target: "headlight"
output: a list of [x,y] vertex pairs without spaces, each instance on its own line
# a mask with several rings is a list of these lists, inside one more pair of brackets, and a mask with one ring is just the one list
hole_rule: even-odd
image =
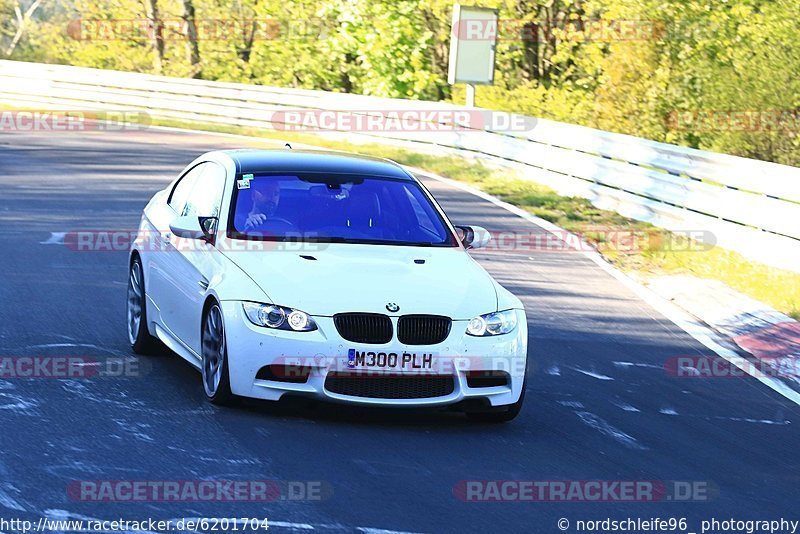
[[491,313],[475,317],[469,323],[467,327],[467,334],[473,336],[491,336],[509,333],[515,329],[517,324],[517,315],[514,309],[504,311]]
[[243,308],[246,315],[251,322],[256,325],[269,328],[293,331],[309,331],[316,330],[317,326],[313,320],[309,315],[302,311],[271,304],[262,304],[250,302],[243,302]]

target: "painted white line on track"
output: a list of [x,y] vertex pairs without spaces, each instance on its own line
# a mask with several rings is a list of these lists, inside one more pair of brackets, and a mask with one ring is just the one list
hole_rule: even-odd
[[622,272],[603,258],[599,253],[586,250],[582,245],[578,250],[573,244],[582,241],[578,236],[570,233],[550,222],[535,216],[515,206],[473,187],[422,169],[406,166],[405,168],[416,175],[426,176],[479,197],[520,217],[552,234],[571,248],[575,248],[608,274],[617,280],[657,311],[704,346],[787,399],[800,406],[800,394],[782,382],[758,372],[754,372],[754,366],[746,359],[722,345],[722,338],[712,330],[698,322],[682,309],[660,297]]

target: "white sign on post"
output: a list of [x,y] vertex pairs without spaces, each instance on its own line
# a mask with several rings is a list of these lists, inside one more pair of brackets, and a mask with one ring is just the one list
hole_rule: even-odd
[[495,62],[495,49],[498,27],[498,13],[496,9],[455,4],[453,13],[449,60],[448,83],[487,84],[493,84]]

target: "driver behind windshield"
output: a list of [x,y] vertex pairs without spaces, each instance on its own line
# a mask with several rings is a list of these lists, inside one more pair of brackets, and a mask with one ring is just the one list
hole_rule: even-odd
[[456,246],[455,238],[449,232],[445,222],[420,185],[413,181],[388,177],[360,175],[351,178],[344,175],[329,176],[312,172],[302,175],[266,175],[254,177],[250,173],[237,182],[233,221],[233,230],[241,237],[274,240],[295,240],[368,244],[401,244],[415,246]]
[[[256,229],[262,226],[274,216],[280,201],[280,187],[278,181],[264,181],[254,180],[250,182],[249,194],[250,192],[250,208],[246,213],[242,210],[237,214],[236,227],[246,230]],[[240,195],[248,190],[240,190]]]

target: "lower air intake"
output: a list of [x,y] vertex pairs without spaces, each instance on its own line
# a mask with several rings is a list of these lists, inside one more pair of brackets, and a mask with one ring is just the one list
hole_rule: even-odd
[[365,398],[394,399],[417,399],[441,397],[453,393],[455,385],[453,376],[447,375],[403,376],[404,377],[394,376],[360,375],[354,374],[350,376],[340,373],[326,377],[325,388],[328,392],[349,396]]

